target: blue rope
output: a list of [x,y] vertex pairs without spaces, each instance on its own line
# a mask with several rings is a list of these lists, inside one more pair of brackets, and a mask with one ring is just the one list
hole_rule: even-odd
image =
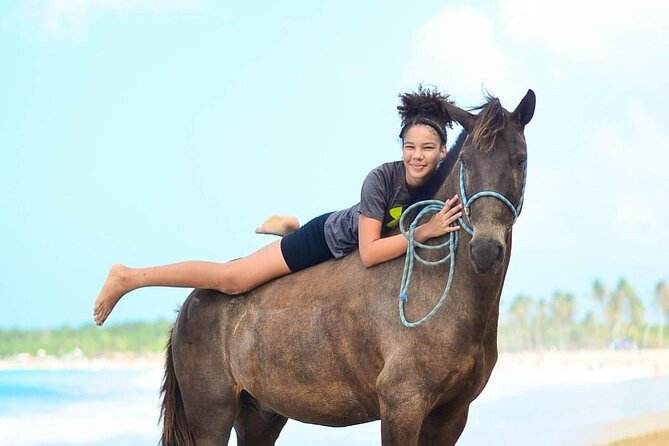
[[[451,287],[454,274],[455,264],[455,254],[457,249],[458,239],[457,231],[451,232],[447,241],[437,245],[426,245],[419,242],[415,241],[414,234],[419,221],[425,216],[434,214],[442,210],[445,203],[439,200],[426,200],[415,203],[404,211],[401,216],[399,225],[403,235],[407,238],[408,244],[403,273],[400,289],[399,310],[401,322],[407,327],[411,328],[420,325],[425,322],[435,314],[443,304],[449,293]],[[408,298],[407,291],[411,281],[415,259],[425,265],[438,265],[450,260],[449,271],[447,283],[440,299],[431,311],[422,318],[414,322],[408,321],[405,316],[404,305]],[[417,251],[418,247],[430,250],[445,248],[447,245],[449,248],[449,254],[442,258],[435,261],[429,261],[422,258]],[[404,221],[410,210],[420,206],[426,206],[416,216],[409,227],[408,231],[405,230]]]

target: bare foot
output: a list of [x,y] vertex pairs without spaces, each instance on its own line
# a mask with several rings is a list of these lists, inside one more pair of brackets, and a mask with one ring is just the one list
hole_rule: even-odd
[[285,236],[297,230],[300,226],[298,219],[293,216],[285,216],[273,215],[266,220],[263,224],[256,228],[255,232],[259,234],[269,234],[281,236]]
[[102,288],[95,302],[93,313],[95,322],[99,327],[103,324],[117,303],[130,289],[123,285],[125,273],[127,269],[125,266],[118,264],[112,266],[109,272],[107,279]]

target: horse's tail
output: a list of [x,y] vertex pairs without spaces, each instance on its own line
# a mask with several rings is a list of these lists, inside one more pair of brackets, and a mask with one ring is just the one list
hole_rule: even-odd
[[172,340],[174,329],[174,325],[170,331],[166,349],[166,353],[165,372],[161,388],[162,402],[160,418],[163,420],[163,432],[160,444],[166,446],[195,446],[195,442],[192,433],[188,427],[182,398],[175,372],[172,351]]

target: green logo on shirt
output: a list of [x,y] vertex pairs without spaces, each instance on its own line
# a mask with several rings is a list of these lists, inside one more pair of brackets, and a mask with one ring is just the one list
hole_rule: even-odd
[[399,221],[402,214],[403,209],[402,206],[397,206],[390,209],[389,212],[390,216],[394,218],[385,225],[389,228],[393,228],[399,224]]

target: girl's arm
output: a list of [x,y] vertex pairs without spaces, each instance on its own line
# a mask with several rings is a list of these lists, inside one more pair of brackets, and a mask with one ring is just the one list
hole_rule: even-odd
[[[381,236],[382,222],[362,214],[359,217],[359,250],[362,262],[367,268],[397,257],[405,253],[407,249],[407,241],[403,234],[399,234],[383,238]],[[457,195],[447,201],[442,210],[432,216],[428,222],[416,228],[414,235],[415,240],[422,243],[430,239],[459,229],[459,226],[452,227],[448,226],[461,216],[461,206],[452,206],[458,199]]]

